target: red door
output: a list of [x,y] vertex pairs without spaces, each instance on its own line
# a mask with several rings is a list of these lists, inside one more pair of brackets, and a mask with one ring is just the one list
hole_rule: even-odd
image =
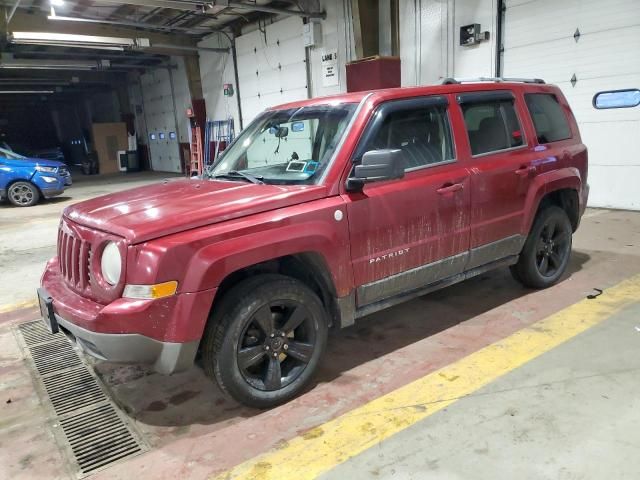
[[455,159],[447,105],[445,97],[425,97],[418,99],[403,100],[384,103],[374,116],[375,120],[367,129],[354,157],[356,161],[366,151],[384,148],[401,148],[405,155],[405,178],[366,184],[362,192],[345,194],[349,224],[354,277],[357,287],[357,304],[361,306],[377,302],[421,287],[461,272],[464,267],[469,246],[470,178],[468,170]]
[[535,162],[536,154],[528,148],[522,118],[526,114],[511,91],[489,91],[457,95],[466,128],[464,136],[468,138],[469,150],[464,152],[465,162],[471,173],[470,257],[467,270],[519,253],[525,240],[521,231],[527,193],[536,172]]

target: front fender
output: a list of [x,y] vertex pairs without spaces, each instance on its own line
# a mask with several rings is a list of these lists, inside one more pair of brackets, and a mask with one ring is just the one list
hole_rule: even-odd
[[582,181],[580,173],[578,169],[574,167],[566,167],[537,175],[533,180],[527,194],[527,198],[525,202],[525,213],[521,228],[521,233],[526,236],[530,230],[541,202],[545,195],[552,192],[565,189],[570,189],[574,190],[579,194],[582,190]]
[[[331,197],[238,219],[173,235],[134,247],[135,252],[130,252],[130,261],[135,263],[136,267],[127,278],[127,283],[144,284],[170,280],[178,280],[180,293],[194,292],[216,288],[228,275],[241,269],[283,256],[311,252],[321,255],[327,266],[338,296],[345,296],[352,290],[353,280],[350,258],[348,226],[344,201],[339,197]],[[336,210],[342,211],[341,220],[336,220]]]

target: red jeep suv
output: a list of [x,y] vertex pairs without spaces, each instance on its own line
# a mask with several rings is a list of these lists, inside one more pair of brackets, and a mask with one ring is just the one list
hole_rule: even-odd
[[438,86],[379,90],[302,101],[271,108],[256,118],[200,178],[171,181],[91,199],[66,208],[60,223],[56,256],[47,264],[38,293],[44,320],[53,332],[63,329],[89,355],[113,362],[151,363],[158,372],[171,373],[189,368],[199,352],[205,369],[229,395],[248,406],[269,407],[294,397],[310,380],[326,347],[328,328],[351,326],[357,318],[496,268],[509,266],[515,278],[528,287],[541,288],[555,284],[564,273],[571,254],[572,234],[577,228],[587,200],[587,153],[568,103],[559,89],[540,80],[494,79],[465,83],[451,79]]

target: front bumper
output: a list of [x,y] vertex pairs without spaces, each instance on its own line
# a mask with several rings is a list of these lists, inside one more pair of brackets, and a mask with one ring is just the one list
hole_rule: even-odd
[[41,188],[42,193],[45,199],[46,198],[51,198],[62,194],[65,190],[65,188]]
[[56,314],[56,320],[65,333],[85,352],[98,359],[118,363],[151,364],[156,372],[164,374],[171,374],[189,369],[192,365],[199,345],[198,341],[182,343],[163,342],[138,334],[110,334],[93,332],[82,328],[68,321]]
[[53,300],[53,309],[59,325],[74,338],[83,350],[98,359],[121,363],[151,364],[157,372],[167,374],[186,370],[192,365],[209,313],[217,289],[191,293],[183,293],[157,300],[142,300],[119,298],[105,306],[73,291],[61,276],[57,257],[48,263],[40,283]]

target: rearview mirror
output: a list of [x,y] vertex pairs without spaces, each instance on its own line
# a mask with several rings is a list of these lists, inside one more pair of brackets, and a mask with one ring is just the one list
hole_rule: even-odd
[[278,138],[283,138],[288,136],[289,131],[288,127],[278,127],[275,133],[275,136]]
[[369,151],[363,155],[361,163],[355,166],[353,176],[348,179],[347,184],[347,190],[352,191],[360,191],[365,183],[403,178],[404,174],[404,152],[399,149],[382,149]]

